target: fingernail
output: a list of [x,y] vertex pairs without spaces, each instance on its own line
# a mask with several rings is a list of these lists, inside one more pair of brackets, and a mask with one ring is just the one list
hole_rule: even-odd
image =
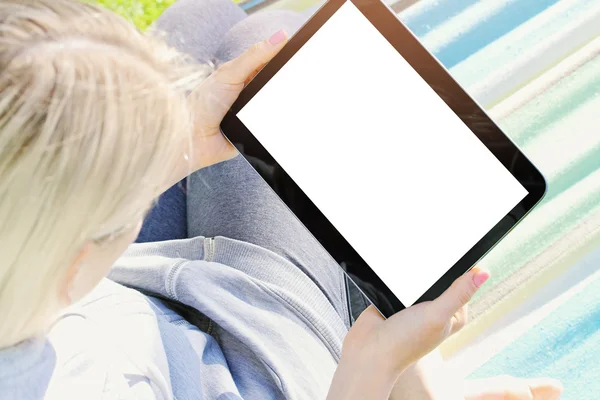
[[489,272],[488,272],[484,270],[477,270],[474,276],[473,277],[473,282],[477,288],[481,287],[489,278],[490,276]]
[[287,36],[285,31],[284,30],[280,30],[277,32],[269,38],[269,41],[271,45],[276,45],[280,43],[285,40]]

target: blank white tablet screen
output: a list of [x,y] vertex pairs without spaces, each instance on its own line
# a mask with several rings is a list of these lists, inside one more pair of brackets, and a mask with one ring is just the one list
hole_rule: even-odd
[[412,305],[497,223],[528,194],[526,190],[463,123],[351,2],[346,2],[325,24],[238,113],[238,117],[406,307]]

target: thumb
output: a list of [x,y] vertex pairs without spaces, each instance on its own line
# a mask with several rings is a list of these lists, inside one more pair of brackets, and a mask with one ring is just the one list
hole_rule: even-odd
[[215,73],[215,77],[219,82],[234,85],[243,84],[257,72],[261,67],[272,59],[287,42],[288,36],[285,31],[280,30],[268,39],[255,44],[239,56],[232,60],[222,65]]
[[475,267],[460,277],[439,297],[433,301],[433,305],[439,314],[450,318],[458,312],[468,303],[478,290],[488,279],[490,275],[487,271]]

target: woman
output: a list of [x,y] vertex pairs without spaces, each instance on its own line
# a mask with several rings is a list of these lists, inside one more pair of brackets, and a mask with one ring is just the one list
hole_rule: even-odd
[[[120,18],[89,5],[67,0],[2,0],[0,6],[0,238],[3,244],[0,272],[0,399],[130,399],[280,399],[383,399],[391,396],[431,396],[421,363],[414,364],[465,323],[465,304],[490,275],[476,268],[462,277],[439,299],[412,307],[385,321],[371,308],[366,310],[350,330],[342,276],[334,262],[302,228],[218,132],[219,122],[249,78],[285,44],[287,35],[281,30],[207,76],[206,68],[191,63],[159,41],[145,37]],[[132,244],[155,197],[193,171],[187,183],[187,239]],[[189,8],[188,17],[201,15],[223,30],[232,14]],[[230,45],[235,27],[212,39],[225,59],[237,55]],[[516,381],[525,396],[554,390],[553,385]],[[189,45],[199,53],[203,44],[194,35],[178,37],[176,33],[169,37],[172,44]],[[160,218],[160,204],[147,226],[168,225],[177,219]],[[180,18],[175,25],[202,32],[195,19]],[[175,5],[181,11],[193,4],[182,0]],[[486,389],[466,397],[495,395]]]

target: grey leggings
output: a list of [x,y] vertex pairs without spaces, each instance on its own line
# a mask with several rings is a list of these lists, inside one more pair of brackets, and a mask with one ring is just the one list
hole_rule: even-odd
[[292,11],[285,11],[281,10],[260,12],[249,16],[239,7],[230,0],[179,0],[164,12],[157,22],[156,27],[167,34],[168,42],[174,47],[190,55],[198,61],[204,63],[212,63],[218,65],[238,56],[253,44],[266,39],[279,30],[284,29],[290,34],[294,34],[305,21],[303,16]]
[[[175,187],[165,194],[145,224],[142,233],[146,239],[142,241],[176,239],[181,235],[181,221],[187,221],[185,236],[223,236],[255,244],[275,252],[289,259],[315,281],[344,319],[348,321],[346,282],[338,265],[289,210],[243,158],[239,157],[226,167],[219,165],[198,171],[188,178],[187,190]],[[261,12],[249,16],[230,0],[179,0],[165,12],[157,22],[157,28],[166,33],[168,43],[202,63],[212,63],[217,66],[237,56],[253,44],[269,37],[282,28],[291,35],[306,21],[300,14],[290,11]],[[352,286],[353,314],[360,312],[367,304],[358,291]],[[165,237],[169,230],[173,232],[172,237]],[[240,169],[250,170],[242,173]]]

